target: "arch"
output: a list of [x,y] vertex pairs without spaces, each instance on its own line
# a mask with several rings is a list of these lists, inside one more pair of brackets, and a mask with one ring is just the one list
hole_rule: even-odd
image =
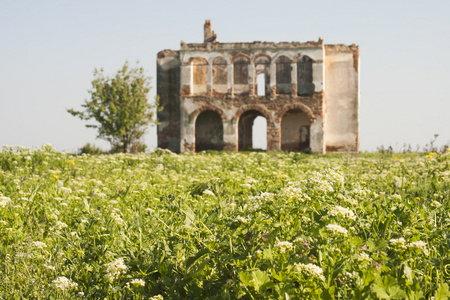
[[223,150],[224,145],[223,138],[223,125],[222,118],[217,111],[209,110],[205,110],[199,113],[195,121],[195,152],[207,150]]
[[212,73],[213,81],[212,79],[213,86],[213,90],[217,93],[227,93],[228,89],[228,64],[225,58],[221,56],[218,56],[213,59],[212,64]]
[[190,57],[188,61],[189,66],[190,65],[194,65],[193,64],[194,61],[198,63],[198,62],[202,62],[206,64],[207,65],[209,64],[206,58],[200,57]]
[[278,111],[277,115],[276,116],[276,123],[280,124],[282,118],[287,111],[292,110],[300,110],[304,112],[309,118],[310,122],[314,122],[315,116],[312,110],[306,105],[302,103],[296,103],[294,104],[290,104],[286,105]]
[[257,59],[261,59],[259,58],[264,57],[268,59],[268,63],[270,64],[272,60],[270,56],[268,54],[264,53],[258,53],[260,54],[256,54],[253,58],[253,63],[255,64],[257,63]]
[[293,108],[289,110],[284,113],[280,123],[281,131],[281,150],[288,151],[295,151],[293,152],[303,151],[310,152],[310,133],[311,121],[306,113],[302,110]]
[[239,57],[243,57],[246,58],[249,62],[250,60],[250,56],[244,53],[240,53],[233,55],[231,59],[231,64],[233,64],[237,58],[238,59]]
[[273,123],[273,121],[270,114],[264,107],[264,106],[256,104],[250,104],[242,106],[236,111],[236,112],[232,120],[233,123],[236,124],[243,113],[247,112],[245,111],[253,110],[257,111],[271,123]]
[[201,113],[208,110],[217,112],[220,116],[222,120],[222,123],[225,124],[227,123],[227,118],[224,112],[219,108],[209,104],[206,104],[194,111],[190,114],[188,120],[189,124],[194,124],[196,120],[200,113]]
[[310,96],[314,93],[313,74],[313,60],[308,56],[303,55],[298,58],[297,63],[297,92],[298,96]]
[[293,61],[295,56],[290,53],[282,52],[280,52],[278,53],[271,58],[272,63],[274,63],[275,64],[278,59],[282,56],[284,56],[288,58],[292,61]]
[[[252,149],[255,147],[253,138],[254,126],[255,119],[262,116],[266,120],[266,124],[269,124],[269,119],[263,115],[260,111],[251,109],[245,111],[239,116],[237,129],[238,145],[238,151],[243,151]],[[267,150],[267,125],[264,133],[266,137],[266,145],[262,148]]]
[[316,62],[316,60],[307,55],[300,53],[299,53],[295,56],[294,56],[292,60],[295,62],[297,62],[299,58],[306,56],[307,57],[310,59],[311,59],[312,62]]
[[276,64],[276,93],[279,94],[290,94],[291,92],[292,83],[291,76],[292,66],[291,68],[292,61],[289,57],[282,55],[277,58],[275,62]]
[[192,82],[191,80],[192,88],[192,94],[195,95],[202,95],[206,94],[207,90],[207,67],[208,63],[207,63],[206,59],[205,59],[201,57],[195,57],[190,59],[191,65],[191,74]]

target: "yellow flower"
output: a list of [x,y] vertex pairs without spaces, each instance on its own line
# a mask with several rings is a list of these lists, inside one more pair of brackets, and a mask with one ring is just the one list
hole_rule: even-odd
[[57,179],[59,179],[59,176],[55,174],[53,174],[51,175]]
[[75,165],[74,161],[72,160],[66,160],[66,162],[71,164],[74,165]]

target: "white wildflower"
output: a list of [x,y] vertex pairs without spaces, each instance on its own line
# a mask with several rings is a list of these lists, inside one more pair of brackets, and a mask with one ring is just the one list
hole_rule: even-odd
[[65,223],[60,221],[57,221],[55,225],[55,227],[59,230],[63,230],[61,229],[65,228],[69,226]]
[[61,191],[64,193],[71,193],[72,192],[71,188],[64,187],[60,187]]
[[356,217],[353,211],[347,208],[340,206],[334,206],[328,213],[328,215],[338,217],[340,217],[351,220],[356,220]]
[[429,254],[429,252],[427,248],[427,243],[424,242],[420,240],[419,241],[413,242],[409,244],[408,243],[408,248],[418,249],[419,250],[423,251],[423,252],[427,257]]
[[19,252],[15,254],[15,258],[21,259],[22,258],[32,258],[33,256],[32,254],[21,252]]
[[401,201],[402,199],[400,195],[396,194],[395,194],[391,196],[391,199],[394,200]]
[[243,223],[249,223],[251,220],[251,218],[246,218],[241,216],[237,216],[236,219],[237,220]]
[[151,300],[164,300],[163,296],[161,295],[158,295],[154,296],[148,299]]
[[297,243],[305,243],[306,242],[303,238],[299,237],[298,237],[292,242]]
[[112,212],[111,215],[111,219],[113,219],[118,225],[123,226],[127,223],[122,219],[120,215],[115,212]]
[[53,285],[62,292],[69,290],[72,288],[76,289],[78,286],[78,284],[63,276],[62,276],[52,281]]
[[277,241],[274,246],[280,249],[280,253],[285,253],[287,249],[288,250],[289,250],[293,248],[293,244],[291,242],[285,241]]
[[272,193],[267,192],[263,192],[262,194],[261,192],[260,199],[267,201],[273,201],[273,199],[275,195]]
[[301,217],[302,221],[307,222],[305,223],[311,222],[311,219],[309,217],[303,216]]
[[207,189],[205,190],[204,190],[202,194],[205,195],[206,195],[214,197],[215,195],[211,190]]
[[43,249],[47,247],[48,246],[44,243],[39,241],[35,241],[30,244],[35,248],[39,249]]
[[7,222],[3,220],[0,220],[0,225],[7,225]]
[[306,273],[306,275],[317,277],[323,281],[325,281],[325,277],[323,275],[323,271],[319,266],[309,263],[311,264],[306,264],[298,263],[293,266],[295,266],[295,270],[299,273]]
[[128,283],[135,286],[143,286],[141,287],[145,286],[145,281],[141,279],[134,279]]
[[10,203],[11,201],[12,200],[8,197],[2,197],[4,196],[0,197],[0,206],[4,207]]
[[44,267],[49,270],[54,271],[57,269],[53,266],[51,266],[49,265],[43,264]]
[[348,232],[347,229],[346,229],[341,226],[334,224],[330,224],[326,226],[326,229],[334,234],[339,235],[347,236]]
[[360,262],[370,262],[372,259],[368,254],[364,253],[359,253],[357,256],[357,260]]
[[394,248],[405,249],[406,249],[406,242],[404,238],[401,238],[397,239],[392,239],[389,241]]
[[118,278],[121,274],[125,274],[127,271],[127,267],[124,262],[123,258],[119,258],[114,261],[107,264],[106,265],[107,271],[106,278],[111,282]]
[[431,202],[431,206],[437,208],[439,208],[443,205],[439,202],[434,200]]

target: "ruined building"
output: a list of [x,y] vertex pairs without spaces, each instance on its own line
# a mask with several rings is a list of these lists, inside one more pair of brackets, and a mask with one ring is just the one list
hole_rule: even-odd
[[262,116],[267,120],[267,150],[310,151],[319,153],[359,151],[359,48],[355,45],[348,46],[342,44],[326,45],[321,38],[316,42],[283,42],[219,43],[208,19],[204,26],[204,43],[181,43],[180,50],[164,50],[159,52],[157,58],[157,92],[160,97],[160,104],[165,108],[158,115],[160,123],[158,127],[158,146],[176,152],[195,152],[209,149],[218,150],[241,151],[252,147],[252,129],[255,118]]

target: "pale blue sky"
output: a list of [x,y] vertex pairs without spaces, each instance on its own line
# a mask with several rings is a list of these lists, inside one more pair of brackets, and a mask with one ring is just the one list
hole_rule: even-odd
[[[105,1],[45,1],[0,1],[0,145],[16,145],[39,147],[44,143],[50,143],[59,150],[74,152],[89,141],[108,149],[108,144],[95,139],[96,130],[84,128],[85,123],[68,114],[65,108],[78,108],[87,97],[94,68],[102,67],[111,75],[127,60],[133,63],[138,59],[156,84],[156,53],[163,49],[179,49],[180,42],[203,42],[203,20],[210,19],[220,42],[285,41],[316,41],[321,35],[326,43],[356,44],[360,46],[361,65],[360,141],[362,150],[374,151],[379,145],[390,146],[400,150],[403,144],[424,145],[432,139],[434,134],[439,134],[438,144],[450,144],[450,54],[450,0],[422,1],[282,1]],[[151,127],[145,141],[152,149],[156,144],[156,131]]]

